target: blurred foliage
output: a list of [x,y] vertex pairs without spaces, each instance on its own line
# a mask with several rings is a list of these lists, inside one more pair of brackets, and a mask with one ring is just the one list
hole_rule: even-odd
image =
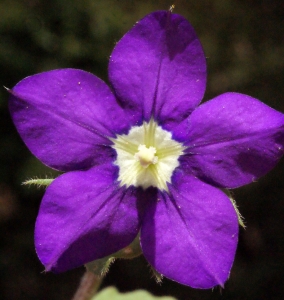
[[[110,0],[0,0],[0,85],[10,88],[23,78],[35,73],[56,68],[80,68],[91,72],[107,81],[107,69],[108,59],[114,45],[135,22],[151,11],[169,8],[171,4],[176,3],[175,12],[181,14],[189,20],[195,28],[203,44],[208,64],[208,85],[205,100],[227,91],[236,91],[248,94],[259,99],[278,110],[284,112],[284,73],[283,69],[284,65],[284,4],[283,0],[202,0],[198,1]],[[182,299],[284,299],[284,198],[283,161],[268,175],[253,184],[235,191],[234,195],[241,213],[245,218],[246,230],[241,229],[239,247],[230,278],[221,296],[218,288],[212,291],[194,290],[165,279],[161,285],[156,284],[143,257],[129,261],[118,261],[112,267],[104,282],[105,286],[114,285],[123,292],[141,288],[146,289],[157,295],[167,295]],[[12,300],[25,299],[71,299],[84,268],[58,275],[42,273],[43,268],[37,258],[33,244],[33,231],[37,212],[44,190],[20,185],[24,180],[37,177],[42,178],[56,176],[57,173],[45,167],[31,155],[19,137],[11,121],[8,111],[8,94],[3,87],[0,91],[0,236],[0,298]]]
[[127,293],[119,293],[119,292],[116,288],[110,287],[103,290],[97,295],[90,300],[110,300],[108,299],[117,300],[176,300],[175,298],[169,297],[158,297],[154,296],[147,292],[143,290],[138,290],[133,292]]

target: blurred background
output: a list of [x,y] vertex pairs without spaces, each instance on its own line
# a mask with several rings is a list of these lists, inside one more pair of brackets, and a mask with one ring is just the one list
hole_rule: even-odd
[[[197,1],[111,0],[0,0],[0,221],[0,300],[37,299],[62,300],[71,299],[84,271],[83,267],[63,274],[42,273],[44,269],[36,255],[33,242],[33,233],[36,216],[44,190],[21,185],[23,181],[30,178],[54,175],[54,171],[45,167],[31,155],[19,137],[11,121],[7,106],[8,94],[2,86],[11,88],[21,79],[32,74],[52,69],[69,67],[87,70],[107,81],[108,58],[115,44],[127,30],[131,28],[135,22],[151,11],[168,9],[172,3],[176,4],[175,12],[181,14],[192,23],[202,42],[206,54],[208,66],[208,81],[205,101],[221,93],[229,91],[236,91],[251,95],[278,110],[284,112],[284,0],[201,0]],[[253,184],[234,190],[234,195],[247,226],[246,230],[240,229],[240,238],[236,257],[230,278],[222,292],[218,288],[213,290],[195,290],[165,279],[161,285],[156,284],[145,259],[141,257],[130,261],[116,261],[104,281],[104,286],[115,285],[121,291],[129,291],[140,288],[146,289],[157,295],[170,295],[182,300],[193,299],[284,299],[284,158],[274,170]]]

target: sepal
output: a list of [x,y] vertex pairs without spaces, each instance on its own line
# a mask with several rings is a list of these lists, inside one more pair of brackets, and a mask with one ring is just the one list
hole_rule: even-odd
[[246,225],[244,223],[244,218],[241,214],[238,209],[238,207],[234,198],[233,197],[232,192],[230,190],[224,189],[223,191],[226,193],[230,200],[234,208],[238,218],[238,222],[241,227],[245,229],[246,227]]
[[142,254],[142,251],[140,246],[139,235],[138,235],[130,245],[118,251],[117,252],[103,258],[96,260],[93,261],[86,264],[85,265],[88,271],[94,272],[96,275],[104,277],[108,272],[111,265],[117,258],[122,259],[132,259]]
[[23,182],[22,184],[25,185],[37,185],[37,187],[46,187],[50,185],[54,179],[55,178],[47,178],[43,179],[39,178],[32,178],[34,179],[29,179]]

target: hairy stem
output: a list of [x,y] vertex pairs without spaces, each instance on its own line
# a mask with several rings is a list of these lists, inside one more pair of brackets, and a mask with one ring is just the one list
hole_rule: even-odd
[[99,288],[102,281],[102,277],[98,275],[93,272],[87,270],[83,277],[82,278],[79,287],[76,292],[72,300],[90,300],[96,293]]

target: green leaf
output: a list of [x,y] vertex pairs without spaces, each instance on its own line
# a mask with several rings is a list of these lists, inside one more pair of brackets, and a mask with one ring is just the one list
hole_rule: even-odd
[[154,296],[148,292],[143,290],[138,290],[133,292],[125,293],[120,293],[116,288],[112,287],[108,287],[102,291],[90,300],[110,300],[108,299],[115,300],[175,300],[177,299],[172,297],[166,296],[160,297]]

